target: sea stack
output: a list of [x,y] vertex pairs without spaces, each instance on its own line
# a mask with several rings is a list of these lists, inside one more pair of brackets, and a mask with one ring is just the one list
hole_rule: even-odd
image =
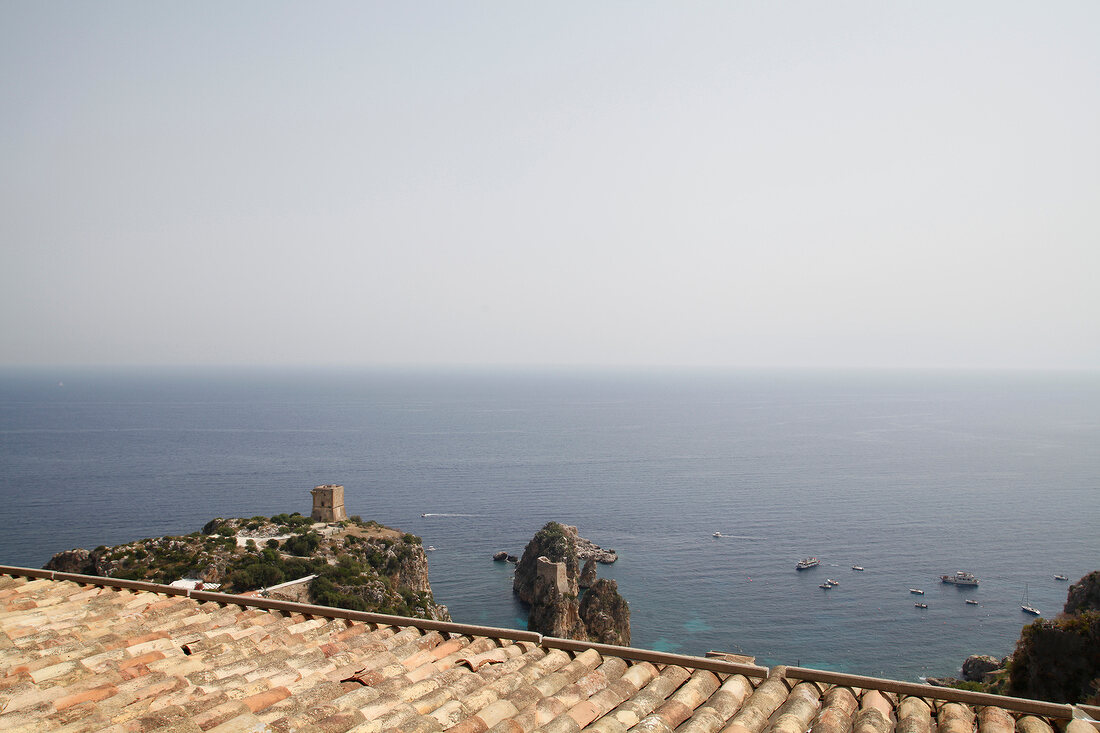
[[529,608],[528,629],[550,636],[623,645],[630,644],[629,606],[619,593],[615,581],[594,579],[595,562],[586,562],[586,580],[592,587],[581,596],[576,528],[549,521],[529,542],[516,568],[513,591]]

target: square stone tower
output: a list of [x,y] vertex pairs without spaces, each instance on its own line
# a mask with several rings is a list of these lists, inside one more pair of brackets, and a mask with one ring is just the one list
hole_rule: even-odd
[[311,517],[314,521],[327,522],[334,522],[347,519],[344,503],[344,489],[342,485],[329,484],[315,487],[311,492],[313,499],[313,505]]

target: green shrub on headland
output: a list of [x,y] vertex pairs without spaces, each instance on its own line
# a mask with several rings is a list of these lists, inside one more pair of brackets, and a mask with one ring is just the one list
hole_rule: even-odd
[[567,573],[575,573],[578,565],[576,546],[572,539],[567,534],[563,526],[559,522],[549,521],[534,535],[533,540],[542,548],[547,558],[554,562],[566,562]]
[[313,532],[303,535],[296,535],[288,539],[283,543],[282,547],[284,551],[297,556],[308,556],[317,550],[321,540],[320,536]]
[[[100,546],[92,553],[80,550],[57,554],[46,568],[167,584],[182,578],[197,578],[211,584],[220,583],[224,592],[239,593],[264,589],[315,574],[308,588],[308,601],[324,605],[396,615],[449,619],[446,608],[435,604],[428,584],[426,559],[420,537],[390,529],[372,521],[364,522],[358,517],[338,524],[336,533],[323,535],[313,530],[314,520],[297,513],[281,514],[268,518],[231,519],[217,518],[207,523],[200,532],[187,536],[149,539],[113,547]],[[290,592],[290,598],[299,598],[304,586]],[[246,539],[244,547],[238,547],[238,534]],[[291,535],[280,541],[270,535]]]
[[1069,704],[1100,704],[1100,571],[1094,571],[1069,587],[1064,611],[1052,619],[1039,618],[1024,627],[1013,654],[1008,658],[1006,668],[989,674],[984,682],[961,683],[957,681],[951,686]]
[[1039,619],[1024,627],[1020,639],[1009,663],[1008,694],[1065,703],[1100,703],[1100,611],[1086,610],[1077,613],[1061,615],[1052,620]]

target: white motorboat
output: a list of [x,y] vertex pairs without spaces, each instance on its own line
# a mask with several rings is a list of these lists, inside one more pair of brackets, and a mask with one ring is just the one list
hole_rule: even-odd
[[972,573],[960,570],[953,575],[941,575],[940,578],[943,583],[953,584],[960,586],[978,586],[980,582]]

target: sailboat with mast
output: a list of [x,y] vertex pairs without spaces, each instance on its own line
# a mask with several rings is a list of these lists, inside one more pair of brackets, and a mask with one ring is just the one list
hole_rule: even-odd
[[1025,591],[1021,608],[1022,611],[1031,615],[1040,616],[1041,612],[1029,603],[1027,586],[1025,583]]

